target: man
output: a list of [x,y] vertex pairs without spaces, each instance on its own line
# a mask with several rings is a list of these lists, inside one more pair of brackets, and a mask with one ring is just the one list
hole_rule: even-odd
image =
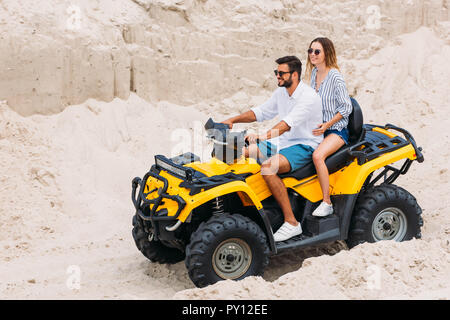
[[[272,119],[278,116],[280,120],[273,128],[263,135],[249,134],[246,138],[250,146],[244,150],[246,157],[251,156],[260,159],[267,159],[261,165],[261,173],[271,192],[280,206],[284,215],[284,223],[274,235],[275,241],[284,241],[302,233],[301,225],[296,219],[292,210],[285,185],[278,174],[285,173],[296,170],[312,161],[312,153],[322,140],[324,135],[314,136],[312,132],[322,120],[322,105],[320,96],[310,87],[301,81],[302,63],[296,56],[286,56],[275,60],[279,67],[274,71],[277,78],[279,87],[267,102],[240,115],[228,119],[223,122],[231,128],[236,123],[242,123],[259,122]],[[279,136],[278,153],[276,151],[276,147],[267,140]]]

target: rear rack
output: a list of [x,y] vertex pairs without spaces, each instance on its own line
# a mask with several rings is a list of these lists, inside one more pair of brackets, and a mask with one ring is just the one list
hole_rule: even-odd
[[404,129],[391,124],[386,124],[384,127],[384,129],[390,129],[398,131],[404,134],[405,137],[408,142],[413,146],[416,153],[416,158],[419,163],[421,163],[424,161],[424,157],[422,153],[421,154],[422,149],[421,147],[417,147],[417,145],[414,139],[410,133],[406,130]]
[[[420,163],[424,161],[424,158],[421,152],[422,148],[417,146],[415,141],[411,134],[406,130],[395,126],[391,124],[386,124],[385,126],[371,125],[365,124],[364,129],[366,132],[365,137],[363,141],[349,148],[349,154],[357,158],[358,165],[362,165],[367,162],[378,157],[383,154],[393,151],[410,144],[413,146],[416,153],[416,160]],[[374,186],[380,179],[383,179],[382,184],[392,184],[399,176],[407,173],[411,166],[413,160],[406,158],[400,169],[398,169],[390,165],[386,165],[383,170],[374,177],[375,172],[371,172],[364,183],[363,188],[367,190]],[[399,136],[391,138],[382,133],[377,131],[373,131],[374,128],[380,128],[386,130],[392,129],[403,133],[405,139]]]
[[[414,147],[418,162],[423,162],[424,158],[421,152],[421,148],[416,146],[415,141],[410,133],[404,129],[395,126],[387,123],[385,126],[369,125],[365,124],[364,127],[366,133],[364,141],[356,144],[349,148],[349,154],[357,158],[358,165],[362,165],[367,162],[372,160],[384,154],[398,149],[410,144]],[[392,129],[400,132],[404,134],[406,140],[400,136],[396,136],[391,138],[381,133],[371,130],[377,127],[383,129]]]

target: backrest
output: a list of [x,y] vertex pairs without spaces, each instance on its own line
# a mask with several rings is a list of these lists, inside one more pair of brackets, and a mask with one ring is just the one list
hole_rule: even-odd
[[364,134],[363,125],[363,116],[362,111],[358,103],[354,98],[350,97],[351,102],[352,104],[353,110],[349,116],[348,131],[349,129],[349,144],[352,144],[358,142],[363,139]]

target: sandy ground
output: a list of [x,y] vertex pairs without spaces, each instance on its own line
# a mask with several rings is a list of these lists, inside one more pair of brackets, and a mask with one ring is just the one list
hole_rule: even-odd
[[[406,1],[403,5],[378,2],[361,4],[351,1],[323,3],[308,1],[300,5],[292,1],[229,1],[225,6],[209,1],[116,1],[108,6],[102,1],[74,1],[75,8],[68,10],[64,1],[46,1],[38,8],[30,2],[1,1],[0,10],[1,51],[0,110],[0,298],[9,299],[448,299],[450,295],[450,260],[449,177],[450,141],[449,137],[450,27],[447,2]],[[413,165],[410,171],[395,182],[414,194],[423,210],[422,239],[402,243],[388,242],[361,245],[349,250],[340,242],[306,250],[297,250],[271,259],[264,277],[251,277],[238,282],[226,281],[201,289],[194,288],[183,262],[173,265],[152,264],[136,249],[131,234],[132,205],[130,195],[132,177],[143,175],[151,165],[155,154],[175,155],[182,151],[193,151],[206,159],[211,147],[203,139],[202,125],[210,116],[219,121],[265,101],[276,84],[270,72],[279,56],[293,53],[302,58],[309,42],[319,34],[327,35],[335,41],[341,67],[349,89],[362,106],[366,123],[392,123],[408,129],[424,149],[425,163]],[[369,5],[377,6],[381,14],[379,28],[372,29],[366,22]],[[58,20],[58,14],[72,15],[80,10],[82,29]],[[329,17],[338,13],[344,22],[329,24]],[[270,127],[266,125],[235,126],[255,130]]]

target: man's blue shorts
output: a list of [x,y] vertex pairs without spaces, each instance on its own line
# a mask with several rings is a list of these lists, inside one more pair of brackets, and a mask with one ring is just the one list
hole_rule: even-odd
[[[314,150],[311,146],[301,144],[297,144],[280,150],[279,153],[283,155],[287,159],[290,164],[291,168],[291,172],[296,170],[302,167],[312,161],[312,155]],[[260,151],[266,158],[265,160],[269,158],[277,153],[277,147],[268,141],[262,141],[257,144]],[[261,163],[258,158],[258,163],[262,164]]]

